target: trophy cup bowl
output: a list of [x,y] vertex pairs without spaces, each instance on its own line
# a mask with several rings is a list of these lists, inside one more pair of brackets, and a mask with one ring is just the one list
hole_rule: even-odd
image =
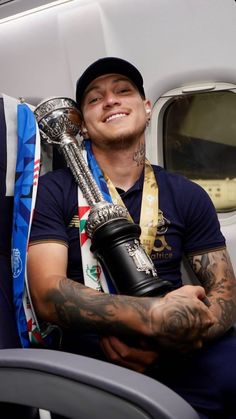
[[63,97],[55,97],[42,102],[36,108],[34,112],[39,128],[42,139],[43,140],[49,143],[55,143],[59,145],[63,140],[64,136],[71,139],[76,137],[80,129],[81,117],[75,103],[72,99]]
[[127,209],[123,206],[104,201],[103,196],[91,173],[83,156],[81,147],[75,137],[80,132],[81,116],[76,104],[72,99],[63,97],[53,97],[42,102],[35,108],[35,114],[41,135],[42,141],[54,144],[59,148],[72,172],[77,183],[91,208],[86,224],[86,231],[91,240],[91,250],[108,274],[117,292],[121,294],[140,296],[163,296],[173,288],[169,281],[164,281],[159,278],[152,260],[146,253],[139,240],[141,232],[140,226],[130,221]]

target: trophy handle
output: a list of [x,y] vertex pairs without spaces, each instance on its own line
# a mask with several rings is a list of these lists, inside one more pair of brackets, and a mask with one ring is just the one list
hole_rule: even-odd
[[43,130],[39,128],[40,137],[43,143],[50,144],[54,144],[59,145],[60,143],[61,142],[54,141],[51,139],[50,138]]
[[43,143],[44,142],[51,144],[53,141],[40,129],[39,128],[40,137]]

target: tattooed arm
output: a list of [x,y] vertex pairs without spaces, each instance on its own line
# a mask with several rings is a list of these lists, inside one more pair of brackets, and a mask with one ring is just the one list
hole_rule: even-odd
[[[183,286],[177,290],[169,293],[163,298],[159,300],[159,304],[154,304],[151,311],[152,323],[156,331],[156,319],[159,317],[161,311],[161,319],[158,324],[158,339],[154,342],[150,340],[141,339],[138,345],[130,343],[120,339],[116,336],[106,336],[101,338],[101,345],[104,352],[109,360],[122,366],[133,369],[141,373],[157,361],[162,354],[172,350],[185,353],[202,347],[205,338],[208,331],[208,326],[203,333],[201,316],[198,309],[195,305],[196,297],[201,300],[205,298],[205,294],[203,288],[196,286]],[[196,320],[193,325],[192,320],[194,317]],[[159,312],[158,317],[155,316]],[[208,324],[210,326],[215,323]]]
[[217,320],[213,327],[209,329],[208,340],[219,336],[225,333],[236,321],[236,281],[229,255],[226,249],[198,255],[193,255],[189,260],[191,265],[200,282],[204,288],[211,305],[210,309],[215,316]]
[[30,246],[28,258],[28,277],[30,290],[36,312],[39,317],[50,322],[75,331],[93,333],[105,336],[134,336],[151,340],[161,346],[188,347],[195,347],[200,338],[205,335],[208,329],[213,323],[213,319],[209,310],[201,301],[205,295],[204,289],[200,287],[187,286],[179,290],[169,293],[168,297],[160,298],[145,298],[103,294],[67,278],[66,274],[67,262],[67,246],[57,243],[41,243]]

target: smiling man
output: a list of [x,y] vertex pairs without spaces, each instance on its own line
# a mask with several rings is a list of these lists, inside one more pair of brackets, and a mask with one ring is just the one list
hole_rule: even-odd
[[[137,297],[109,294],[101,286],[101,267],[90,261],[90,250],[84,244],[80,228],[83,224],[83,197],[69,169],[63,169],[41,176],[31,235],[28,262],[28,273],[31,296],[39,321],[57,325],[62,332],[61,349],[107,360],[155,377],[172,388],[193,405],[202,418],[233,418],[236,411],[236,341],[231,331],[236,318],[236,286],[235,277],[214,207],[207,194],[199,186],[180,176],[169,173],[160,167],[151,165],[145,157],[145,130],[151,118],[151,102],[146,99],[141,73],[130,63],[120,58],[108,57],[96,61],[85,71],[77,82],[76,99],[82,115],[81,132],[83,136],[89,166],[99,186],[113,202],[121,202],[126,206],[133,221],[141,226],[142,232],[140,240],[153,261],[160,277],[170,282],[175,290],[162,297]],[[187,256],[202,286],[183,286],[180,269],[183,253]],[[207,296],[208,305],[204,304]]]
[[[77,101],[82,112],[84,121],[83,126],[84,138],[86,138],[86,133],[89,129],[89,137],[92,139],[94,155],[104,171],[110,167],[114,169],[113,175],[117,179],[112,181],[116,186],[126,190],[133,185],[140,176],[143,170],[145,159],[145,129],[150,119],[151,107],[150,101],[145,99],[142,78],[138,71],[128,63],[111,58],[109,61],[109,74],[98,75],[103,72],[104,61],[102,60],[91,66],[84,74],[79,81],[77,85]],[[92,81],[93,67],[96,71],[97,77]]]

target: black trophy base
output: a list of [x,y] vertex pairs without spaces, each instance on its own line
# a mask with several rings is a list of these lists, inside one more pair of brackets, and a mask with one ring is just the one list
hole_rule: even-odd
[[161,280],[158,276],[153,263],[140,244],[139,239],[141,232],[140,226],[122,218],[123,219],[114,219],[101,226],[93,233],[91,250],[95,255],[109,274],[117,293],[126,295],[137,296],[163,296],[167,293],[172,290],[172,285],[170,282]]

